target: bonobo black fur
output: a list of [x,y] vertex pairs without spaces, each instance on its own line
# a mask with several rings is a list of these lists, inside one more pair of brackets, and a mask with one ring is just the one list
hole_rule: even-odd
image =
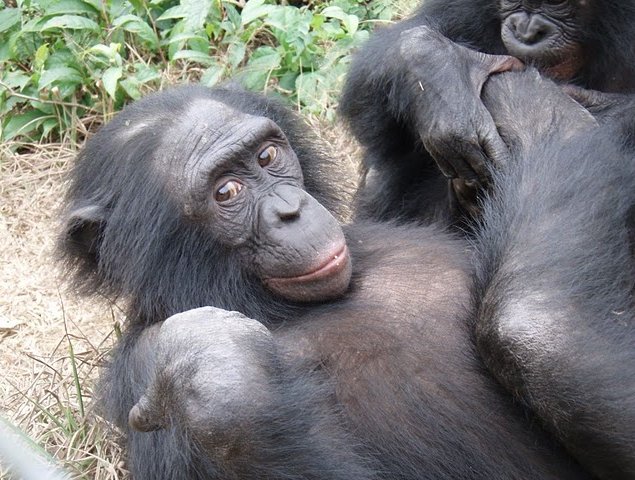
[[[492,106],[511,102],[523,122],[510,121],[506,136],[515,147],[513,162],[542,164],[541,169],[522,171],[522,181],[540,185],[544,200],[528,189],[502,190],[490,199],[477,246],[480,259],[476,300],[472,289],[474,248],[464,239],[448,234],[445,222],[422,226],[360,221],[342,227],[346,243],[342,250],[338,230],[315,199],[330,209],[338,203],[328,168],[320,167],[323,148],[297,117],[271,101],[243,92],[192,87],[170,90],[130,105],[91,139],[80,154],[67,197],[67,224],[59,240],[60,252],[85,293],[103,293],[127,306],[128,326],[101,383],[104,413],[126,432],[129,468],[137,479],[258,478],[285,479],[579,479],[590,478],[490,376],[477,353],[472,330],[484,331],[493,323],[514,318],[519,287],[541,282],[543,271],[523,280],[526,265],[506,253],[513,250],[535,265],[551,262],[564,273],[598,251],[568,249],[583,227],[579,222],[567,223],[569,230],[547,229],[538,247],[511,230],[526,222],[560,224],[593,201],[592,195],[570,195],[553,176],[580,151],[567,141],[568,136],[585,135],[589,155],[612,141],[585,116],[576,116],[579,107],[550,83],[533,77],[516,87],[512,78],[491,86]],[[580,345],[572,340],[571,351],[562,351],[551,366],[564,372],[557,385],[563,397],[574,402],[576,390],[593,393],[572,381],[582,371],[592,386],[616,380],[563,363],[579,354]],[[546,108],[526,108],[543,89],[542,98],[561,115],[553,118],[558,132],[537,149],[520,141],[544,118]],[[624,223],[621,209],[612,210],[588,234],[602,240],[605,228],[618,234]],[[598,330],[585,347],[595,357],[605,354],[603,328],[589,317],[584,327]],[[621,190],[604,188],[615,176],[596,176],[607,203],[621,199]],[[589,259],[589,270],[580,279],[582,291],[604,266]],[[568,306],[575,305],[576,297],[552,284],[549,292]],[[509,272],[510,283],[499,300],[497,281],[502,272]],[[614,387],[616,395],[627,394],[630,369]],[[583,403],[590,415],[602,416],[604,402]],[[285,257],[292,272],[281,276],[274,260]],[[546,317],[553,313],[541,298],[529,297]],[[508,360],[493,345],[488,363]],[[624,245],[617,241],[607,246],[616,258]],[[568,411],[545,403],[555,419]],[[578,339],[577,325],[565,323],[573,340]],[[622,186],[633,189],[633,177],[622,175]],[[623,365],[633,365],[633,356],[623,352]],[[312,228],[326,224],[324,240]],[[616,153],[616,172],[627,167]],[[503,171],[497,182],[513,184]],[[625,335],[632,335],[631,310]],[[553,315],[561,315],[561,303],[554,304]],[[550,417],[537,408],[548,428]],[[296,173],[299,160],[305,181]]]
[[367,173],[366,185],[360,193],[361,214],[372,218],[432,220],[441,217],[456,217],[457,206],[474,205],[474,194],[489,183],[487,163],[504,164],[509,154],[496,129],[496,125],[480,98],[483,86],[492,73],[520,68],[516,57],[552,78],[588,89],[610,92],[635,93],[635,0],[537,2],[533,1],[461,0],[426,0],[414,16],[384,29],[378,29],[357,55],[348,76],[341,103],[341,113],[365,149],[364,166]]
[[[489,368],[507,389],[539,415],[544,423],[593,474],[602,479],[627,479],[635,477],[635,313],[633,298],[635,287],[635,261],[633,255],[633,210],[635,203],[635,162],[632,143],[623,130],[624,122],[612,123],[589,136],[574,136],[568,127],[588,114],[565,109],[548,95],[538,102],[521,105],[517,96],[503,97],[490,95],[495,85],[506,80],[495,78],[483,97],[514,157],[524,150],[523,158],[537,161],[512,162],[503,169],[493,169],[493,188],[490,199],[484,203],[482,223],[487,227],[478,229],[475,301],[479,306],[476,334],[479,350]],[[517,76],[514,86],[538,93],[530,82],[531,76]],[[541,112],[520,119],[517,112],[525,108]],[[535,118],[550,119],[540,124]],[[535,199],[528,201],[527,192]]]

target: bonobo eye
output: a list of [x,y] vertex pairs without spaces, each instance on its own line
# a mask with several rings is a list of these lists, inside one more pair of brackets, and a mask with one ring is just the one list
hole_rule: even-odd
[[244,186],[239,182],[235,180],[228,180],[219,187],[216,190],[214,197],[216,201],[220,203],[225,202],[233,198],[240,193]]
[[265,167],[272,163],[276,159],[278,152],[278,148],[274,145],[269,145],[261,151],[258,155],[258,162],[261,167]]

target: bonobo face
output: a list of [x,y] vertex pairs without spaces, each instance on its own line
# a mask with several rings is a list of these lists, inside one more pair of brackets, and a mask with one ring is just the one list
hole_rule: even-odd
[[302,302],[327,300],[343,294],[348,287],[351,275],[351,260],[340,225],[330,213],[304,190],[302,172],[297,157],[280,128],[268,118],[248,115],[213,100],[201,100],[188,109],[184,118],[169,131],[169,139],[164,139],[157,165],[162,172],[168,172],[168,184],[172,194],[183,207],[183,214],[188,220],[203,225],[217,241],[239,253],[244,265],[261,280],[269,290],[289,300]]
[[587,20],[590,16],[591,0],[526,0],[520,1],[500,0],[500,11],[502,24],[501,37],[509,53],[528,63],[532,63],[551,76],[565,80],[574,76],[582,65],[581,43]]

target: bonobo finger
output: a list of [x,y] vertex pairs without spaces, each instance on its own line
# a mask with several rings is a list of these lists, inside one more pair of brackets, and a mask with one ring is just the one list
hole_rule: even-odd
[[[509,147],[499,135],[498,130],[493,133],[486,134],[482,140],[482,145],[486,156],[492,163],[494,167],[500,167],[508,164],[510,155]],[[479,178],[483,178],[490,179],[490,172],[486,165],[483,165],[483,171],[478,173],[480,174]]]
[[467,180],[458,178],[460,179],[452,179],[450,182],[450,188],[453,200],[458,206],[458,208],[472,218],[477,218],[480,214],[481,210],[478,198],[479,194],[483,189],[479,182],[474,180]]
[[164,427],[164,423],[153,404],[153,402],[144,394],[137,403],[132,408],[129,413],[128,420],[129,426],[135,430],[142,432],[148,432],[158,430]]
[[487,55],[489,62],[489,68],[488,73],[491,74],[506,72],[511,71],[521,71],[525,69],[525,64],[520,60],[514,57],[505,55]]
[[441,142],[429,150],[442,173],[448,178],[460,178],[468,180],[480,180],[480,176],[479,172],[485,172],[486,170],[484,163],[488,161],[476,140],[472,141],[462,141],[456,140],[452,142]]
[[563,85],[562,91],[586,109],[593,113],[604,108],[611,107],[620,102],[615,95],[593,90],[586,89],[573,85]]
[[471,148],[471,145],[459,153],[459,150],[453,158],[453,166],[456,172],[456,178],[472,181],[478,181],[480,178],[479,171],[484,171],[484,164],[487,160],[480,148]]
[[595,106],[602,102],[604,95],[600,92],[593,90],[586,89],[578,86],[569,84],[562,85],[562,91],[577,102],[586,107]]
[[457,178],[457,173],[453,166],[448,160],[449,156],[447,151],[442,152],[434,146],[427,146],[426,148],[433,158],[442,174],[447,178]]
[[503,55],[492,55],[479,52],[478,55],[481,59],[480,68],[472,70],[472,82],[479,96],[481,95],[484,84],[491,75],[511,71],[519,71],[524,70],[525,66],[521,61],[514,57]]

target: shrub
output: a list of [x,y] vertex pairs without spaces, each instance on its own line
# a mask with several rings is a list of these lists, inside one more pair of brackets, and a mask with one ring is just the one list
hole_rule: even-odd
[[5,7],[0,12],[0,140],[29,140],[78,139],[95,122],[119,109],[127,102],[169,83],[198,82],[211,86],[235,75],[248,89],[283,94],[305,112],[332,119],[335,94],[339,91],[352,51],[365,39],[376,22],[389,20],[394,14],[393,2],[386,0],[359,1],[349,0],[316,1],[298,6],[263,0],[5,0]]

